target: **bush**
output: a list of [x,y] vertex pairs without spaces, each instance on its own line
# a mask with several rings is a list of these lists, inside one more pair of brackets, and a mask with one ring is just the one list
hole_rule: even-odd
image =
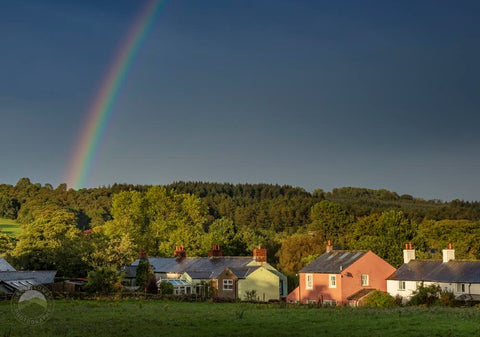
[[257,294],[256,290],[252,290],[250,291],[246,291],[245,296],[245,301],[252,302],[256,302],[258,300],[257,295]]
[[143,291],[145,288],[149,279],[154,275],[153,272],[152,268],[147,259],[140,259],[137,269],[136,274],[136,284],[139,288],[139,291]]
[[420,286],[418,290],[414,292],[414,295],[410,299],[407,304],[410,305],[424,305],[429,306],[434,305],[439,303],[440,293],[441,295],[441,290],[440,286],[436,285],[431,285],[429,286]]
[[158,294],[158,288],[155,277],[151,276],[153,277],[150,277],[147,283],[146,288],[146,292],[150,294]]
[[379,291],[375,291],[366,297],[363,303],[364,306],[373,307],[393,307],[397,306],[395,299],[389,294],[385,292]]
[[174,286],[170,282],[164,281],[163,280],[160,284],[160,291],[162,295],[169,295],[173,294],[174,290]]
[[118,288],[120,277],[116,270],[107,268],[102,268],[88,273],[88,281],[85,287],[85,290],[91,293],[96,292],[105,293],[109,293],[119,289]]
[[451,292],[447,291],[441,291],[439,301],[445,306],[451,307],[456,306],[459,304],[459,301],[455,299],[455,295]]

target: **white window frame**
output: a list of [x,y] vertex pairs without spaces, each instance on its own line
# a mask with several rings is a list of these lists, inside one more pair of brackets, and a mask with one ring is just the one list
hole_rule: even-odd
[[223,290],[226,291],[233,291],[233,283],[234,285],[233,279],[223,279]]
[[369,286],[369,275],[367,274],[362,274],[361,277],[361,286]]
[[398,281],[398,290],[401,291],[405,291],[406,289],[406,281],[400,281],[402,280]]
[[337,275],[335,274],[330,274],[329,277],[329,288],[336,288],[337,286]]
[[459,293],[466,293],[466,284],[464,283],[457,283],[456,286],[456,292]]
[[323,303],[324,306],[335,306],[337,305],[337,301],[335,300],[324,300]]
[[305,283],[305,289],[309,290],[312,289],[313,289],[313,274],[306,274]]

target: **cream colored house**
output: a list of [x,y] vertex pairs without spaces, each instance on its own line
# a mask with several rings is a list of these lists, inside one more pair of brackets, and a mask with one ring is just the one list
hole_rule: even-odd
[[415,251],[411,245],[407,245],[404,251],[404,264],[393,274],[387,278],[387,290],[390,295],[402,297],[404,302],[408,301],[421,285],[428,286],[434,284],[440,286],[442,290],[448,291],[453,293],[457,299],[468,301],[480,301],[480,261],[465,261],[455,260],[455,250],[450,246],[442,251],[443,255],[443,259],[438,261],[432,260],[417,260],[415,257]]

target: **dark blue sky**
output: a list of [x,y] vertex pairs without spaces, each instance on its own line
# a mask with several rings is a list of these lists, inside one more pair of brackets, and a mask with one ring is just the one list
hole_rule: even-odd
[[[480,1],[358,1],[174,0],[166,2],[135,61],[120,95],[89,180],[89,187],[115,183],[164,184],[180,180],[290,184],[312,190],[348,186],[383,188],[424,198],[480,200],[480,24]],[[100,0],[90,1],[42,0],[0,1],[0,119],[0,182],[13,184],[25,175],[36,182],[57,184],[61,183],[87,110],[106,71],[143,1]]]

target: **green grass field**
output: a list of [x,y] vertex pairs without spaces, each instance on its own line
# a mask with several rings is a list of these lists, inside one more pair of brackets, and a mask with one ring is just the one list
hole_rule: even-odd
[[291,306],[245,304],[233,303],[192,303],[180,302],[127,300],[123,301],[70,301],[56,301],[54,311],[49,320],[40,326],[26,326],[16,321],[11,311],[11,307],[8,301],[0,302],[0,336],[142,336],[338,336],[480,336],[480,308],[396,308],[392,309],[348,308],[314,308]]
[[4,233],[15,237],[19,235],[22,231],[23,230],[20,224],[16,223],[15,221],[10,219],[0,218],[0,231]]

